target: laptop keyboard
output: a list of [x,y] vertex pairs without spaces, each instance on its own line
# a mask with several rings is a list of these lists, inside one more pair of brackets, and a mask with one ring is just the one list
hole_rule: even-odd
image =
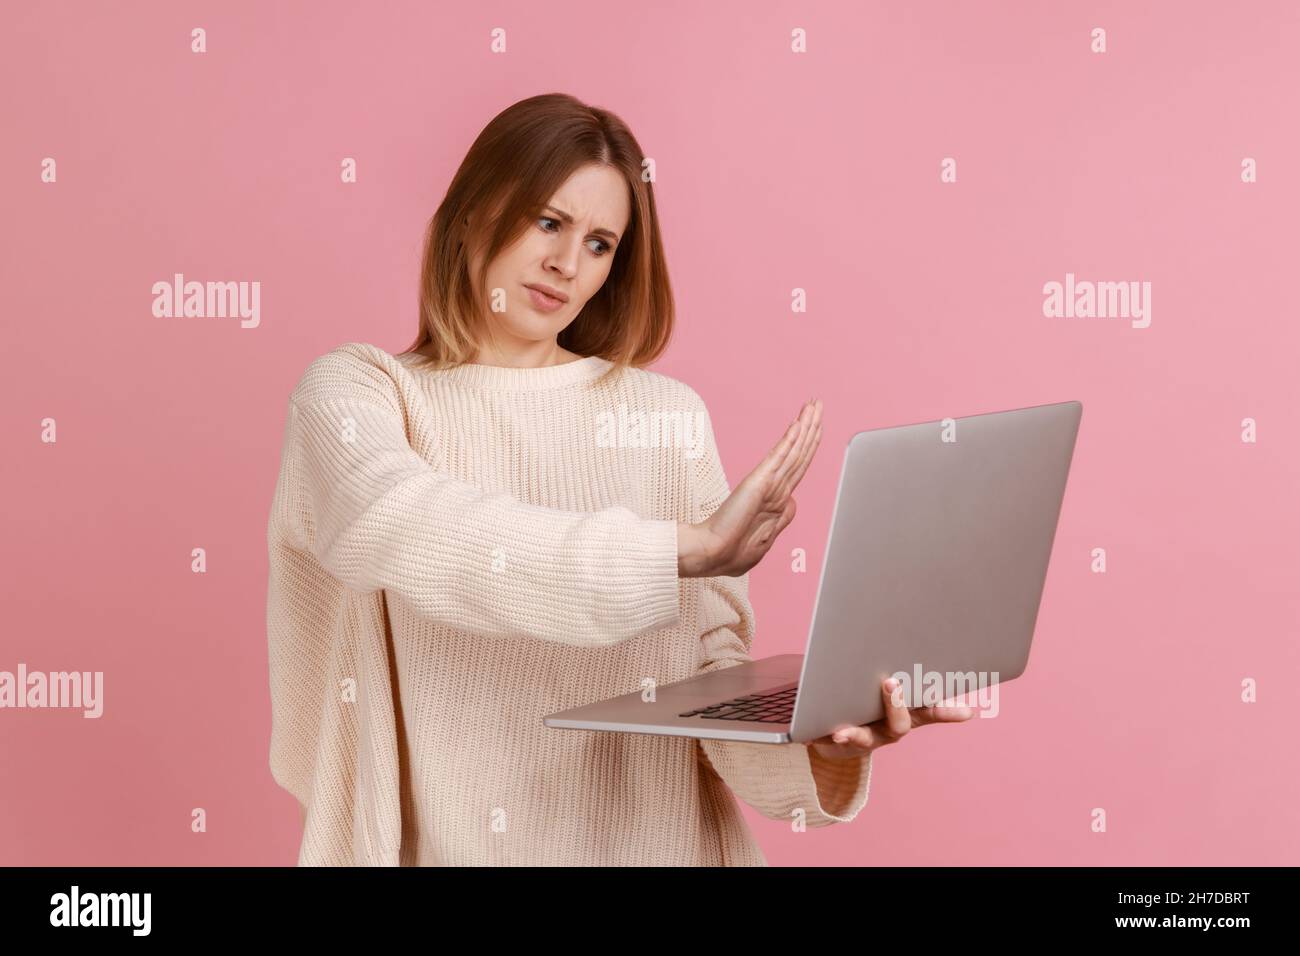
[[678,716],[758,722],[789,723],[792,718],[795,699],[798,685],[784,689],[743,696],[680,714]]

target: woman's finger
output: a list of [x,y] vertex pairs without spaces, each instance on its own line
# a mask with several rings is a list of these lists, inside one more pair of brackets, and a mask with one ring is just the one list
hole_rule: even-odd
[[797,418],[788,427],[781,440],[771,450],[755,471],[768,469],[778,473],[786,462],[800,435],[800,422]]
[[885,715],[884,722],[888,733],[896,738],[901,737],[909,731],[913,725],[912,715],[900,690],[899,681],[892,677],[883,682],[882,687],[885,703]]
[[806,471],[820,441],[822,408],[821,400],[816,400],[812,406],[812,415],[809,425],[810,432],[806,441],[801,444],[798,450],[798,458],[784,474],[780,493],[785,496],[791,492]]
[[787,494],[792,486],[791,479],[806,462],[814,443],[816,432],[816,411],[814,410],[810,415],[798,445],[790,457],[790,461],[779,477],[778,486],[783,494]]
[[938,722],[958,722],[966,720],[974,715],[974,709],[967,705],[955,706],[936,705],[912,709],[914,724],[918,726]]
[[874,734],[870,725],[864,726],[848,726],[834,731],[830,736],[830,741],[836,745],[841,745],[845,748],[854,748],[869,751],[890,742],[879,738]]
[[781,490],[782,495],[790,495],[802,479],[812,461],[821,439],[821,425],[817,424],[799,463],[796,467],[787,477],[785,486]]
[[773,464],[773,474],[780,474],[790,467],[791,462],[797,454],[807,428],[806,417],[801,409],[789,428],[781,443],[781,454],[775,457]]
[[781,533],[792,521],[796,512],[796,507],[795,498],[787,498],[787,502],[783,511],[778,520],[774,536]]
[[774,477],[772,484],[780,486],[781,480],[797,461],[805,439],[807,423],[806,407],[801,409],[791,428],[797,427],[798,431],[794,435],[793,443],[772,470]]

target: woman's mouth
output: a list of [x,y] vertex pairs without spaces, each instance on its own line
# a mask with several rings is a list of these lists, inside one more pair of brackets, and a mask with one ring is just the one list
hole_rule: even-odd
[[557,310],[562,307],[565,303],[559,299],[546,294],[530,286],[526,286],[531,301],[534,307],[539,310],[545,312],[552,312]]

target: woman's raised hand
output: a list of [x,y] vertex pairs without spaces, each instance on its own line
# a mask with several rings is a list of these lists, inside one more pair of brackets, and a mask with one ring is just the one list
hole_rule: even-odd
[[748,571],[762,559],[780,533],[794,517],[796,508],[792,493],[806,471],[820,441],[822,404],[819,400],[807,402],[776,445],[759,464],[731,493],[714,514],[698,525],[679,524],[679,575],[685,577],[738,576]]

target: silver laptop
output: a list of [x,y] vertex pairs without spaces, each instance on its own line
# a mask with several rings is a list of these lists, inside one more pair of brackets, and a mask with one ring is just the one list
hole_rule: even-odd
[[996,684],[1017,677],[1025,671],[1081,415],[1082,402],[1073,401],[859,432],[849,441],[844,458],[805,654],[772,655],[657,688],[650,702],[638,691],[545,716],[544,726],[774,743],[809,742],[845,724],[863,725],[885,716],[880,681],[892,674],[980,675],[980,683]]

